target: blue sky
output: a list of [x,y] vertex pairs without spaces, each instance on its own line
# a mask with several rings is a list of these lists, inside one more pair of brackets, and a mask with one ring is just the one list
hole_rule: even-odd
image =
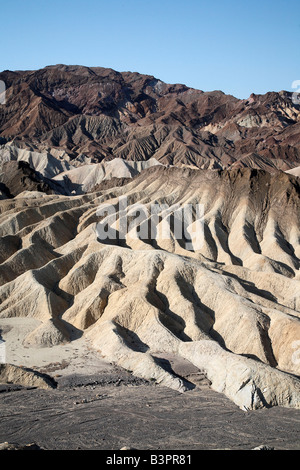
[[181,83],[205,91],[220,90],[241,98],[247,98],[252,92],[259,93],[284,90],[293,91],[292,82],[300,79],[300,0],[225,1],[180,0],[84,0],[11,0],[1,4],[1,22],[0,37],[2,48],[0,59],[0,70],[34,70],[48,65],[63,64],[110,67],[118,71],[134,71],[152,75],[168,83]]

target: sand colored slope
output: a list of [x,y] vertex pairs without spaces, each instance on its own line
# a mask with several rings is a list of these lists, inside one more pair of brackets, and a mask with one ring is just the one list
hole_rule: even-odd
[[[276,405],[300,408],[300,364],[298,358],[300,330],[299,223],[299,184],[297,178],[283,173],[276,175],[254,170],[210,171],[169,168],[159,166],[146,170],[126,185],[75,197],[44,195],[29,198],[27,193],[1,203],[0,230],[1,236],[0,253],[1,257],[0,318],[22,317],[33,318],[40,323],[25,338],[26,345],[45,346],[60,344],[82,335],[105,357],[137,375],[181,391],[187,390],[187,384],[174,373],[164,367],[159,358],[172,355],[188,360],[206,374],[214,390],[225,394],[240,407],[247,410]],[[149,208],[160,203],[159,229],[164,227],[169,214],[165,207],[199,204],[203,209],[201,220],[203,235],[201,245],[187,244],[187,236],[178,237],[174,226],[170,226],[169,238],[152,237],[149,233],[142,239],[134,238],[134,229],[143,230],[155,219]],[[116,210],[109,219],[119,235],[125,211],[119,200],[126,197],[127,209],[143,208],[145,218],[135,218],[135,226],[124,238],[110,239],[101,238],[99,228],[104,221],[101,209],[105,203]]]
[[290,170],[287,170],[286,173],[299,177],[300,177],[300,166],[297,166],[297,167]]
[[146,161],[127,161],[120,158],[116,158],[108,162],[83,165],[73,169],[62,172],[53,178],[54,181],[59,183],[71,193],[78,194],[89,192],[96,186],[100,184],[101,182],[109,180],[112,178],[131,178],[139,173],[143,170],[160,164],[153,158]]

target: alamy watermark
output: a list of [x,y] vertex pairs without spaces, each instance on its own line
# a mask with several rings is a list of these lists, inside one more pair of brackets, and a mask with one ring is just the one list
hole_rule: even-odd
[[128,200],[127,196],[118,197],[118,202],[113,204],[104,203],[99,206],[96,213],[100,220],[97,222],[96,229],[97,237],[100,241],[109,240],[116,240],[137,239],[146,241],[177,240],[180,245],[187,250],[192,251],[200,250],[203,246],[204,236],[203,224],[204,216],[204,208],[203,204],[195,203],[187,203],[182,205],[177,202],[171,206],[164,203],[151,203],[150,205],[138,203],[128,205]]

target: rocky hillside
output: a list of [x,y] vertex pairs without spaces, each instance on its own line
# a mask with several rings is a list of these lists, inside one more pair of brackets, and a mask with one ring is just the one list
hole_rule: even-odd
[[189,88],[180,84],[167,84],[152,76],[126,72],[119,73],[111,69],[58,65],[35,71],[5,71],[0,74],[0,79],[6,83],[6,105],[0,107],[0,143],[14,142],[16,146],[39,152],[64,151],[72,158],[86,155],[95,162],[117,158],[138,161],[153,158],[164,165],[191,166],[205,169],[210,168],[222,169],[241,167],[262,168],[273,172],[277,169],[287,170],[300,165],[300,138],[299,105],[292,104],[291,93],[283,91],[278,93],[272,92],[262,95],[252,95],[247,99],[241,100],[220,91],[206,92]]

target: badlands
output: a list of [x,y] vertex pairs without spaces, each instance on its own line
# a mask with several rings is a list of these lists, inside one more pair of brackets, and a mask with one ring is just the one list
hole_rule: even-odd
[[[84,116],[95,114],[94,124],[106,119],[111,123],[104,133],[100,152],[100,127],[97,139],[70,115],[75,109],[75,103],[67,104],[62,97],[64,90],[56,98],[64,110],[51,131],[37,132],[33,130],[55,90],[45,97],[32,97],[34,83],[40,88],[53,79],[53,68],[47,68],[32,80],[34,73],[5,73],[12,86],[7,90],[21,102],[24,94],[38,114],[27,129],[16,129],[23,138],[12,137],[19,118],[13,111],[3,127],[0,154],[0,349],[1,417],[0,441],[25,445],[33,442],[45,449],[120,449],[124,446],[139,449],[249,449],[265,443],[277,449],[299,448],[300,387],[300,191],[298,150],[296,144],[299,110],[292,108],[283,92],[272,99],[272,107],[279,106],[287,121],[272,108],[272,123],[276,119],[276,156],[270,159],[269,149],[237,159],[232,147],[223,151],[225,126],[229,141],[229,129],[248,130],[248,146],[254,145],[257,134],[266,139],[271,127],[267,121],[245,119],[238,126],[234,116],[252,103],[257,114],[266,101],[254,97],[241,109],[233,97],[210,97],[175,86],[171,89],[141,76],[105,74],[103,69],[93,71],[100,83],[104,76],[114,83],[114,105],[107,99],[95,112],[93,101],[87,102]],[[149,131],[150,122],[136,123],[152,117],[161,131],[161,118],[169,112],[166,94],[179,94],[188,108],[187,139],[174,137],[179,147],[169,144],[179,159],[162,156],[163,146],[150,153],[150,140],[136,136]],[[192,116],[197,110],[187,99],[203,105],[202,100],[214,107],[204,124],[207,150],[203,159],[187,160]],[[150,87],[147,113],[127,104],[128,113],[117,111],[123,126],[127,125],[126,142],[115,141],[115,158],[110,158],[112,121],[118,140],[122,132],[117,125],[116,112],[126,93],[133,98],[141,81],[145,92]],[[86,98],[84,85],[72,88],[77,112]],[[140,159],[134,151],[126,155],[116,149],[138,149],[138,141],[144,154]],[[176,209],[192,208],[187,223]],[[90,69],[84,69],[84,80],[96,80]],[[133,89],[131,94],[121,87],[130,78]],[[294,140],[294,144],[279,143],[284,134]],[[58,79],[68,71],[62,66],[57,66]],[[216,105],[217,100],[228,101],[221,111]],[[52,118],[59,109],[50,109],[45,118]],[[179,222],[186,222],[180,235],[177,230]],[[60,136],[55,147],[53,138],[55,133]],[[159,114],[157,107],[165,105],[165,110]],[[225,110],[231,114],[226,124]]]

